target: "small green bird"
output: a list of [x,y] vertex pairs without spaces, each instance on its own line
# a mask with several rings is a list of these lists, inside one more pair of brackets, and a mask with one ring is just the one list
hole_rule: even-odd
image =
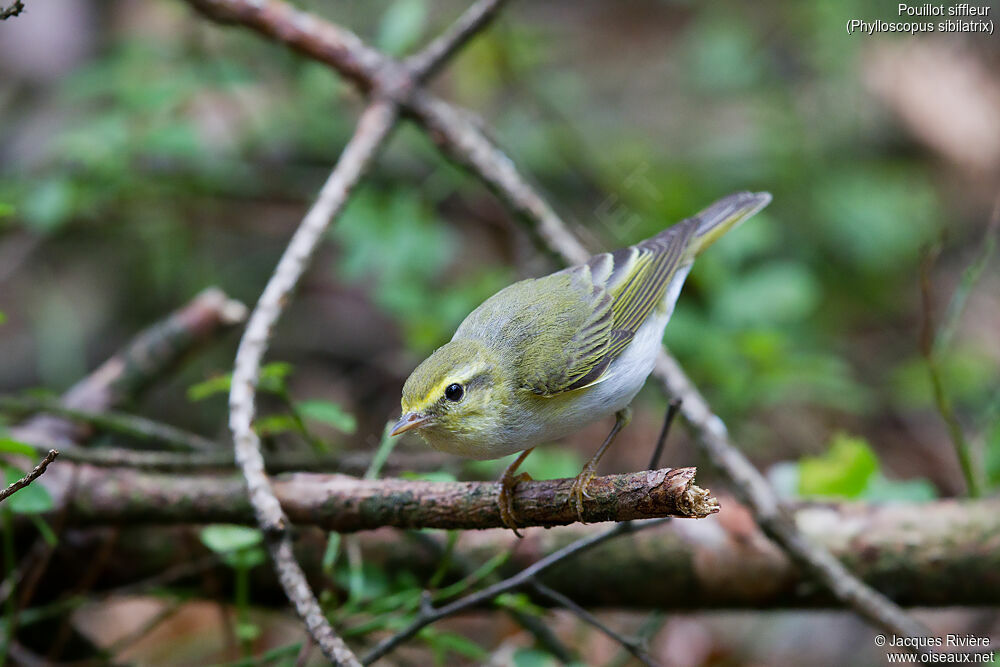
[[576,478],[570,494],[582,522],[583,496],[599,461],[630,416],[629,405],[651,373],[669,317],[695,257],[719,237],[769,204],[771,194],[742,192],[723,198],[697,214],[638,244],[609,253],[596,254],[585,263],[539,278],[516,282],[486,300],[463,321],[450,341],[415,368],[402,389],[402,415],[391,435],[415,429],[435,449],[476,459],[494,459],[524,450],[501,477],[500,512],[505,525],[517,531],[512,502],[513,487],[527,475],[515,476],[516,469],[537,444],[562,437],[613,413],[617,420],[606,440]]

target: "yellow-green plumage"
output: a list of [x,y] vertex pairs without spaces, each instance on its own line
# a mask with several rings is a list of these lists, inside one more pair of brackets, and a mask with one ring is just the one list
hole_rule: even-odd
[[475,458],[497,458],[567,434],[626,407],[651,371],[667,321],[694,257],[722,234],[763,208],[770,200],[768,193],[738,193],[725,198],[696,215],[639,244],[610,253],[597,254],[587,262],[541,278],[516,282],[485,301],[462,322],[452,340],[419,365],[404,385],[402,399],[403,417],[394,432],[416,428],[434,448]]

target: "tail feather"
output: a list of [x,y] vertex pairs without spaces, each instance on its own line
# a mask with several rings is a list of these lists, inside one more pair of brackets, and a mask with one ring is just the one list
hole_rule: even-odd
[[685,222],[697,221],[698,227],[687,249],[688,254],[692,258],[699,254],[724,234],[763,209],[772,199],[770,193],[764,192],[755,193],[749,192],[738,192],[718,200]]

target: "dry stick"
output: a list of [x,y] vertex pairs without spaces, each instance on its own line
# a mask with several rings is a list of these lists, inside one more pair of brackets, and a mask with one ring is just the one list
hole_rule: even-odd
[[[382,527],[454,529],[482,529],[503,527],[498,505],[498,486],[491,482],[435,482],[398,479],[364,480],[337,474],[297,473],[276,477],[269,484],[286,517],[297,525],[311,525],[338,532],[352,532]],[[68,505],[68,525],[106,524],[189,523],[193,518],[204,523],[254,523],[255,513],[243,491],[242,479],[235,475],[203,475],[187,477],[143,473],[128,469],[104,469],[79,465],[79,487]],[[718,511],[718,502],[705,490],[693,485],[694,468],[681,468],[595,477],[588,488],[591,498],[584,498],[584,519],[590,523],[667,517],[702,518]],[[566,503],[573,479],[526,481],[514,505],[525,526],[565,525],[577,522],[575,508]]]
[[[772,488],[752,464],[728,438],[724,424],[715,416],[674,359],[665,351],[660,354],[654,373],[668,394],[684,401],[682,412],[711,461],[726,474],[749,505],[762,529],[798,563],[832,591],[837,598],[877,625],[898,635],[919,636],[927,634],[922,625],[909,618],[895,603],[858,580],[823,548],[810,543],[799,533]],[[522,218],[530,222],[529,229],[570,264],[584,262],[590,255],[542,197],[525,181],[507,155],[494,145],[465,112],[440,100],[416,86],[407,98],[399,100],[404,109],[445,153],[474,173]],[[372,87],[383,69],[394,68],[394,63],[363,43],[356,35],[278,0],[256,3],[245,0],[186,0],[216,21],[244,24],[315,59],[328,64],[366,90]]]
[[390,134],[398,117],[396,104],[377,98],[361,115],[354,135],[346,145],[335,167],[289,243],[250,317],[235,358],[230,395],[230,428],[233,434],[236,459],[241,468],[257,521],[264,532],[283,588],[326,657],[338,664],[358,665],[356,657],[330,626],[293,554],[287,520],[265,472],[259,439],[252,425],[255,409],[255,393],[261,365],[272,331],[296,285],[304,272],[330,221],[341,212],[351,191],[359,181]]
[[417,618],[407,627],[376,645],[363,659],[364,664],[368,665],[387,654],[403,642],[411,638],[424,627],[459,612],[488,603],[500,595],[530,584],[540,574],[554,565],[619,535],[640,530],[661,524],[664,519],[645,522],[637,525],[630,522],[619,523],[606,531],[584,537],[543,558],[508,578],[439,608],[434,608],[429,605],[422,605]]
[[21,478],[10,485],[0,492],[0,503],[18,491],[26,487],[45,472],[49,464],[59,455],[59,451],[52,449],[45,456],[31,471]]
[[409,72],[414,82],[423,82],[430,78],[459,50],[473,37],[487,26],[497,15],[506,0],[480,0],[465,12],[445,31],[419,52],[404,61],[404,66]]
[[0,10],[0,21],[17,16],[23,11],[25,7],[22,0],[16,0],[10,5],[1,9]]
[[669,434],[673,423],[676,417],[679,412],[682,401],[678,398],[674,398],[669,401],[663,425],[660,432],[654,452],[647,467],[652,470],[658,467]]

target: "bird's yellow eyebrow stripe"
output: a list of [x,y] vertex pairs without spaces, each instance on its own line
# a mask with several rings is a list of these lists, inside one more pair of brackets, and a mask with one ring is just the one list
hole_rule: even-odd
[[457,382],[465,386],[469,380],[479,372],[478,368],[466,368],[460,369],[462,372],[460,376],[458,373],[442,380],[432,387],[426,395],[417,403],[404,406],[405,411],[418,411],[426,408],[435,403],[444,393],[445,388],[450,385]]

